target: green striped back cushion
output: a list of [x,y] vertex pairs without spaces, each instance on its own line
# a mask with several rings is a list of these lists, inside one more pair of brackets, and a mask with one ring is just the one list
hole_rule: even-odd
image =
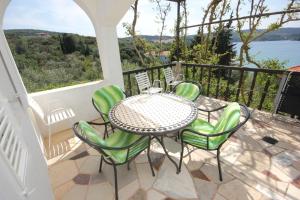
[[[233,128],[239,124],[240,118],[240,107],[238,103],[234,102],[235,103],[230,103],[224,110],[224,111],[220,117],[215,127],[213,132],[215,133],[219,133],[227,131]],[[216,137],[211,138],[211,139],[216,141],[220,141],[220,142],[224,140],[228,137],[228,134],[225,135]]]
[[86,122],[84,121],[80,121],[78,124],[78,126],[80,130],[78,133],[84,138],[88,141],[92,143],[98,145],[96,144],[104,145],[105,143],[105,142],[100,136],[95,129]]
[[125,95],[120,87],[116,85],[112,85],[101,88],[94,93],[92,98],[93,98],[95,105],[105,116],[104,116],[108,121],[108,114],[111,108],[117,103],[125,98]]
[[177,85],[176,90],[176,95],[184,97],[189,100],[194,101],[198,96],[200,92],[200,88],[196,85],[192,83],[184,83],[184,82]]

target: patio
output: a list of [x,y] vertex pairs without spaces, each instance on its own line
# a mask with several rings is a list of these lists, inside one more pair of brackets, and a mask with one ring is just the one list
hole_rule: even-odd
[[[119,199],[146,199],[150,200],[167,199],[225,199],[229,200],[236,199],[242,200],[247,199],[263,200],[268,199],[299,199],[300,193],[300,122],[290,118],[275,116],[262,111],[255,110],[252,114],[252,118],[247,122],[245,126],[236,133],[224,145],[221,150],[221,155],[223,175],[223,183],[218,180],[217,160],[215,158],[215,153],[191,148],[185,149],[183,166],[180,174],[176,174],[175,168],[164,155],[161,147],[153,139],[151,149],[151,156],[156,175],[152,177],[145,152],[139,156],[133,161],[129,172],[126,165],[118,167],[119,189]],[[113,178],[113,168],[104,163],[102,174],[98,173],[100,156],[96,151],[84,144],[77,138],[75,138],[72,130],[56,133],[52,138],[52,147],[48,161],[48,165],[52,188],[55,194],[56,199],[114,199]],[[213,108],[218,107],[226,102],[201,96],[198,100],[198,105]],[[180,144],[171,139],[166,139],[166,146],[172,156],[178,159],[180,155]],[[263,136],[270,136],[280,141],[274,145],[262,141]],[[203,114],[201,118],[206,118]]]

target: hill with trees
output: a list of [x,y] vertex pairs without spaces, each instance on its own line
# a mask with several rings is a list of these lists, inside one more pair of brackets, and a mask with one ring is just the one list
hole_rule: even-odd
[[100,64],[99,56],[95,38],[91,37],[86,37],[73,34],[60,33],[38,30],[10,30],[5,32],[6,37],[21,75],[28,92],[33,92],[81,83],[100,79],[102,74]]

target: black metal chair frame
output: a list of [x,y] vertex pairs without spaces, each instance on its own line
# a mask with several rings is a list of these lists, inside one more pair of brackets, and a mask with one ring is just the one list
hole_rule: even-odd
[[[117,170],[117,166],[126,164],[127,163],[128,170],[130,169],[129,167],[129,163],[136,158],[139,154],[145,150],[146,149],[144,149],[139,152],[133,157],[129,159],[129,153],[132,147],[136,145],[147,137],[149,137],[148,145],[147,150],[147,154],[148,160],[151,170],[153,176],[155,175],[154,172],[150,156],[150,149],[151,137],[149,136],[143,136],[135,142],[125,147],[111,147],[105,146],[98,144],[96,144],[86,138],[83,137],[78,131],[78,126],[79,122],[76,122],[73,126],[73,130],[76,136],[93,148],[98,151],[101,155],[100,161],[99,172],[100,174],[102,171],[102,167],[103,161],[108,164],[113,166],[114,171],[115,191],[115,199],[118,200],[118,187]],[[126,159],[123,163],[117,163],[108,155],[102,150],[127,150],[127,154]],[[105,126],[108,123],[104,123],[86,122],[91,125]],[[105,139],[106,135],[104,134],[103,138]]]
[[[108,119],[108,115],[107,115],[100,110],[100,107],[99,110],[95,103],[94,99],[92,97],[92,103],[97,112],[99,113],[101,117],[104,122],[103,124],[105,127],[104,135],[108,136],[108,126],[109,124],[112,130],[114,129],[114,128],[110,122],[111,121],[107,121],[106,123],[104,116],[106,116]],[[126,95],[125,91],[122,90],[123,94],[124,92],[125,97],[127,97],[127,93]]]
[[197,96],[193,101],[195,102],[201,94],[202,90],[202,86],[198,83],[194,81],[190,81],[189,80],[181,82],[174,86],[173,90],[172,88],[172,93],[176,93],[176,89],[180,84],[187,83],[191,83],[195,85],[199,88],[199,92]]
[[[231,129],[223,132],[212,134],[207,134],[195,131],[195,130],[187,128],[180,131],[181,145],[181,154],[180,158],[179,169],[181,169],[184,148],[185,144],[188,144],[197,148],[209,151],[212,151],[217,150],[217,162],[218,164],[219,178],[221,182],[223,180],[222,175],[220,159],[220,150],[223,144],[238,130],[247,122],[251,115],[249,109],[243,104],[239,104],[244,112],[244,120],[238,124],[238,125]],[[206,137],[207,145],[206,143],[206,148],[203,148],[195,146],[189,143],[182,140],[182,136],[185,132],[191,132],[193,133],[201,136]],[[229,134],[227,138],[215,148],[210,149],[209,146],[209,138],[218,136],[227,135],[225,134]],[[221,110],[227,107],[227,104],[226,106],[218,107],[220,108],[210,110],[206,110],[198,108],[198,110],[209,113],[208,114],[208,122],[210,122],[210,114],[217,111]]]

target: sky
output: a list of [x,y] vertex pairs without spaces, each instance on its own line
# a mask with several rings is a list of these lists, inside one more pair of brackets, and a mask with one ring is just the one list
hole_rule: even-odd
[[[4,29],[37,29],[61,32],[76,33],[82,35],[95,36],[95,32],[92,24],[90,20],[83,10],[72,0],[12,0],[7,9],[5,14],[3,23]],[[139,7],[139,17],[136,29],[139,34],[154,35],[158,35],[159,26],[156,22],[155,14],[155,5],[148,0],[140,0]],[[205,8],[209,0],[187,0],[188,14],[188,25],[199,24],[203,15],[203,8]],[[171,3],[171,10],[166,20],[167,27],[166,28],[165,35],[173,35],[173,29],[176,18],[176,3]],[[285,6],[288,0],[266,0],[270,12],[282,10]],[[122,24],[127,22],[131,23],[132,19],[132,12],[130,9],[122,19],[118,25],[118,37],[125,37],[126,35]],[[274,18],[265,19],[259,28],[264,28],[276,19]],[[300,21],[287,23],[284,27],[300,27]],[[198,30],[194,28],[188,30],[188,34],[194,34]],[[241,16],[249,14],[245,9],[241,11]],[[237,0],[232,0],[233,4]],[[243,6],[247,8],[247,3]]]

